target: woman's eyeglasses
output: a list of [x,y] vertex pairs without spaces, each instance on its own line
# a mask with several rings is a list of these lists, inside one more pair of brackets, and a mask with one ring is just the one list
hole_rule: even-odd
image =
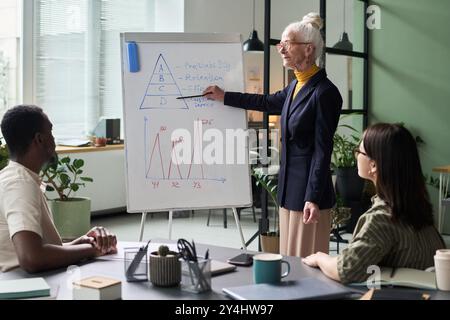
[[352,151],[354,151],[354,155],[356,159],[358,155],[361,154],[365,156],[367,156],[367,155],[366,153],[361,151],[359,148],[359,147],[356,148]]
[[293,45],[308,44],[312,43],[310,42],[299,42],[288,40],[284,40],[286,41],[281,41],[280,43],[276,44],[276,47],[278,51],[279,51],[283,50],[281,49],[290,50]]

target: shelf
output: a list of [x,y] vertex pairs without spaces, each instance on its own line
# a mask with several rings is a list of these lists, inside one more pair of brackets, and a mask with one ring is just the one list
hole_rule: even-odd
[[123,144],[119,144],[117,145],[107,145],[103,147],[96,147],[92,146],[86,147],[74,147],[60,146],[56,146],[56,152],[59,154],[83,153],[94,152],[100,152],[116,150],[121,150],[125,149]]

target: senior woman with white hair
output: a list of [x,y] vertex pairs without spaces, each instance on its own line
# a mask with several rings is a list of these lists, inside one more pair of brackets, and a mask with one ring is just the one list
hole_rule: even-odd
[[293,23],[287,26],[282,35],[281,41],[277,46],[285,67],[293,69],[296,77],[286,88],[273,94],[264,95],[227,92],[216,86],[205,88],[204,93],[208,99],[223,101],[225,105],[246,109],[281,114],[281,131],[282,145],[278,189],[278,200],[280,207],[280,254],[304,257],[319,251],[329,253],[330,211],[336,201],[331,177],[330,166],[333,144],[333,137],[337,127],[342,106],[342,98],[337,88],[327,77],[325,70],[318,67],[315,63],[322,53],[324,44],[320,31],[324,23],[317,13],[308,13],[302,21]]

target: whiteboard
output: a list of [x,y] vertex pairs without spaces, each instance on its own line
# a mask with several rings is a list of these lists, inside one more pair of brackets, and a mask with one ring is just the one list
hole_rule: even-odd
[[[127,212],[149,212],[173,210],[237,207],[250,207],[252,202],[250,170],[248,159],[248,139],[229,138],[226,133],[241,134],[247,129],[247,111],[226,106],[219,102],[208,100],[204,98],[176,99],[181,96],[200,95],[207,86],[215,84],[230,91],[244,91],[243,55],[240,35],[232,34],[139,33],[122,33],[121,37],[122,59],[123,112],[125,133]],[[139,69],[133,71],[129,64],[128,43],[136,43]],[[230,161],[233,154],[234,161]]]

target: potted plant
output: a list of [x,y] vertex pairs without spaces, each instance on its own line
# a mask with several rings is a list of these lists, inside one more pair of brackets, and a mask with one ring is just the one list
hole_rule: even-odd
[[6,108],[8,103],[9,89],[9,84],[10,64],[9,60],[5,55],[3,51],[0,51],[0,110]]
[[351,217],[351,208],[344,206],[342,199],[339,195],[337,195],[336,204],[331,210],[330,214],[331,222],[331,234],[333,235],[330,240],[336,242],[337,246],[337,253],[339,253],[339,243],[346,243],[349,241],[342,239],[340,232],[346,228],[342,228],[347,224]]
[[[333,140],[332,166],[336,175],[336,191],[341,197],[344,204],[348,206],[353,201],[360,201],[364,185],[364,180],[358,176],[356,157],[355,159],[354,151],[359,145],[360,140],[359,133],[356,129],[351,126],[342,124],[337,128],[345,128],[352,132],[348,135],[341,134],[337,132],[335,134]],[[358,132],[358,136],[354,134]]]
[[153,285],[161,287],[166,287],[177,286],[181,281],[181,263],[179,259],[178,253],[170,251],[169,247],[165,245],[161,245],[158,249],[158,251],[151,252],[150,257],[150,261],[149,265],[150,271],[150,279]]
[[59,160],[55,157],[54,161],[45,166],[41,172],[41,177],[46,185],[46,191],[55,191],[58,197],[55,199],[47,199],[53,218],[56,227],[64,240],[72,240],[86,233],[90,229],[91,203],[89,198],[73,197],[73,193],[78,191],[81,187],[85,187],[85,182],[93,182],[93,178],[83,176],[84,159],[74,159],[73,161],[67,156]]
[[8,150],[5,144],[2,143],[2,138],[0,138],[0,170],[7,166],[9,157]]
[[277,200],[277,185],[273,178],[269,175],[264,173],[260,168],[252,168],[252,175],[256,181],[256,186],[260,186],[265,189],[268,193],[275,206],[274,215],[274,228],[270,231],[270,222],[269,225],[269,231],[260,235],[262,251],[272,253],[279,253],[279,235],[278,212],[279,206]]
[[104,137],[95,137],[95,141],[94,146],[97,147],[105,147],[107,143],[107,139]]

